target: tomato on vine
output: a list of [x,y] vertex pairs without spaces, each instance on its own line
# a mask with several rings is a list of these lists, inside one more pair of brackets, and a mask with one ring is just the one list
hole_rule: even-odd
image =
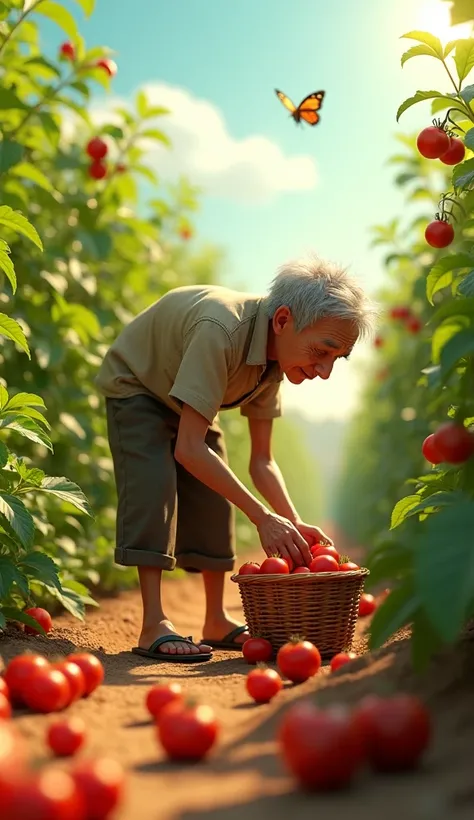
[[454,227],[448,222],[447,217],[437,217],[435,220],[428,224],[425,231],[425,238],[428,244],[433,247],[438,249],[447,247],[451,244],[454,238]]
[[433,435],[433,445],[435,449],[439,454],[441,460],[451,464],[461,464],[468,460],[474,452],[474,435],[462,424],[452,421],[448,421],[441,425]]
[[423,442],[422,447],[422,453],[426,460],[430,463],[436,465],[442,463],[443,459],[441,455],[436,447],[434,434],[430,434]]
[[74,61],[76,58],[76,50],[75,45],[71,42],[65,42],[60,46],[59,53],[59,59]]
[[429,126],[421,131],[417,138],[417,147],[420,154],[426,158],[433,159],[441,158],[442,154],[447,152],[450,146],[450,138],[444,129],[439,126]]
[[451,137],[449,147],[446,152],[439,157],[440,161],[447,165],[455,165],[463,161],[465,154],[465,146],[461,139],[455,137]]

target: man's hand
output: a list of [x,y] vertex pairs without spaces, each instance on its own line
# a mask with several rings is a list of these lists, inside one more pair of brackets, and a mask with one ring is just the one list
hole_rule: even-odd
[[288,519],[266,510],[255,523],[257,527],[262,546],[267,556],[278,554],[285,558],[291,558],[294,564],[298,566],[304,565],[308,566],[311,560],[310,549],[306,540],[294,525]]
[[334,543],[331,538],[327,535],[319,528],[315,526],[306,524],[301,521],[295,522],[295,527],[302,536],[306,536],[311,543],[310,545],[312,546],[317,543],[324,545],[330,545],[334,546]]

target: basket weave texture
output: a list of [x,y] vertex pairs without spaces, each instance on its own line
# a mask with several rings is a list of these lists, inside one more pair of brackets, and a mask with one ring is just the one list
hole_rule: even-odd
[[316,645],[323,658],[331,658],[337,653],[351,649],[358,617],[359,603],[368,569],[362,568],[356,571],[285,575],[233,575],[231,580],[238,584],[246,622],[251,636],[267,638],[276,651],[293,635],[299,635]]

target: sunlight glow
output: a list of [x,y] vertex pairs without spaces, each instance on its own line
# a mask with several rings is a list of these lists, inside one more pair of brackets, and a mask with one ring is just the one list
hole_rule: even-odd
[[441,0],[425,0],[421,5],[417,14],[416,29],[430,32],[436,36],[445,44],[451,40],[461,38],[469,38],[472,34],[472,25],[468,23],[460,24],[453,27],[450,24],[450,7],[448,3]]

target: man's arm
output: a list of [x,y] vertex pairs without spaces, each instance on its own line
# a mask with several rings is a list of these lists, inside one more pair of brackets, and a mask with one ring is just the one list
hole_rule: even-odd
[[288,493],[282,473],[272,456],[271,447],[271,442],[273,419],[248,418],[251,443],[251,453],[249,471],[252,480],[257,490],[269,503],[276,513],[286,518],[294,523],[300,519]]

